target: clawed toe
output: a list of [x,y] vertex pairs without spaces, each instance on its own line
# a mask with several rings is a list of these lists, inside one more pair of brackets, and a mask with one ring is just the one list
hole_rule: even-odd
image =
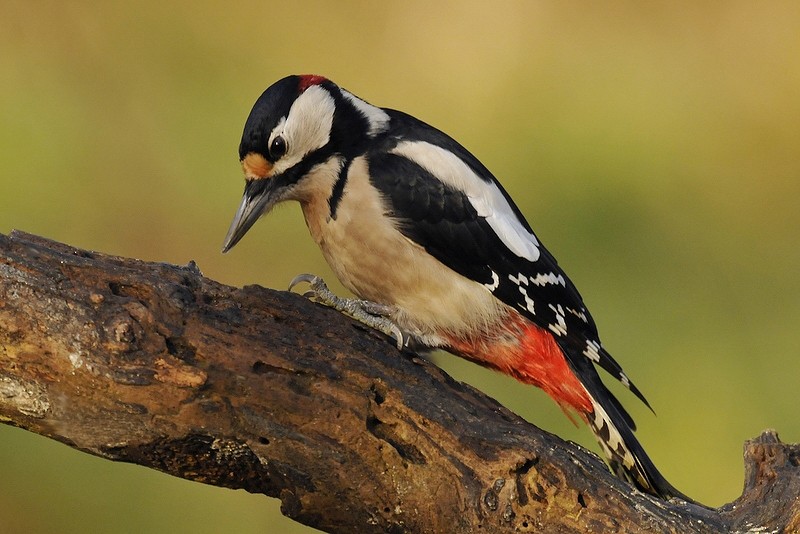
[[301,274],[292,279],[289,285],[289,292],[300,283],[308,283],[311,287],[301,294],[306,298],[312,299],[347,315],[372,328],[381,332],[395,340],[398,349],[402,350],[411,340],[411,336],[407,335],[395,324],[388,318],[396,310],[392,306],[365,300],[338,297],[330,291],[323,279],[318,276],[310,274]]
[[[293,278],[288,287],[288,291],[292,291],[295,286],[303,282],[308,283],[313,286],[318,282],[320,282],[324,285],[321,278],[315,275],[309,274],[299,274]],[[308,292],[303,295],[306,296]]]

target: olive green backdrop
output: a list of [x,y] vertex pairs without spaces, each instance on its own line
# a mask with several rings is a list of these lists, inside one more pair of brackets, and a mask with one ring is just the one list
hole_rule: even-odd
[[[232,285],[255,283],[281,289],[300,271],[333,277],[309,237],[296,205],[288,205],[259,223],[228,256],[218,251],[244,186],[236,154],[242,127],[253,101],[272,82],[289,73],[322,73],[373,103],[408,111],[458,138],[500,178],[540,236],[578,286],[598,322],[603,341],[653,403],[656,418],[625,391],[619,393],[641,425],[638,435],[658,466],[678,488],[715,506],[739,496],[743,478],[742,441],[774,426],[785,441],[799,441],[800,328],[800,3],[492,2],[82,2],[4,0],[0,5],[0,232],[20,229],[89,249],[181,265],[194,258],[206,275]],[[0,519],[2,532],[308,532],[280,515],[277,500],[191,483],[137,467],[98,459],[17,429],[0,426]],[[541,427],[595,449],[587,428],[575,428],[543,393],[440,353],[436,361],[451,374],[480,388]]]

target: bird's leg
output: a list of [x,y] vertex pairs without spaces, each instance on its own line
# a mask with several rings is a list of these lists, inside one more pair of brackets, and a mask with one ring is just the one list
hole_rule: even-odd
[[300,274],[291,281],[289,287],[290,292],[298,284],[304,282],[310,284],[310,289],[302,294],[303,296],[332,308],[353,318],[366,325],[395,339],[399,350],[409,346],[413,340],[413,336],[404,332],[388,318],[395,309],[391,306],[359,299],[339,297],[329,290],[323,279],[315,275],[305,274]]

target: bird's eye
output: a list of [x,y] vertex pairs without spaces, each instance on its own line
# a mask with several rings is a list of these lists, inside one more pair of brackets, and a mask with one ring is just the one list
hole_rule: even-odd
[[282,136],[278,136],[273,139],[270,145],[269,150],[270,157],[275,161],[281,157],[286,153],[287,147],[286,142]]

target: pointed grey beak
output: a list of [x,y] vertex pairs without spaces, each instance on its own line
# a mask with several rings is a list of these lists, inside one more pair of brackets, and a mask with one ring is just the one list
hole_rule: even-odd
[[247,183],[240,205],[234,217],[224,241],[222,249],[223,254],[227,252],[240,241],[240,240],[260,217],[272,208],[277,200],[273,194],[271,184],[272,180],[254,180]]

